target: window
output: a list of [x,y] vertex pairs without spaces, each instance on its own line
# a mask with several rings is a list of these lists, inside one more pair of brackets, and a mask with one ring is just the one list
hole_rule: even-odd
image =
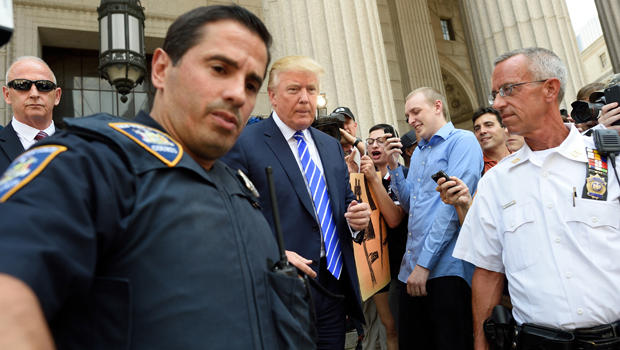
[[442,34],[444,40],[452,41],[455,40],[454,33],[451,21],[450,19],[440,19]]
[[136,114],[141,110],[148,112],[154,95],[154,89],[150,83],[150,65],[151,55],[147,56],[147,70],[144,81],[133,89],[127,96],[128,100],[124,103],[120,101],[120,95],[105,79],[101,79],[98,72],[99,52],[94,50],[86,50],[49,47],[43,47],[43,58],[49,65],[56,77],[59,86],[62,90],[60,104],[54,108],[54,119],[59,120],[65,117],[80,117],[103,112],[129,119],[133,119]]
[[603,53],[599,55],[600,63],[601,61],[601,66],[602,68],[606,68],[607,67],[609,63],[608,61],[608,57],[606,52],[603,52]]

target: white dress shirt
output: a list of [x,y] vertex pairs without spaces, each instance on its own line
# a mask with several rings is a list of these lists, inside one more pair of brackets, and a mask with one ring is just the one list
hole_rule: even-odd
[[[13,128],[17,134],[20,141],[25,151],[28,149],[36,142],[35,137],[41,130],[32,127],[26,124],[20,122],[13,116],[11,123]],[[50,125],[46,129],[42,130],[49,136],[53,135],[55,132],[55,126],[53,120]]]
[[506,274],[513,307],[513,314],[518,324],[528,322],[568,330],[614,322],[620,319],[620,190],[610,161],[607,186],[608,192],[606,201],[581,198],[585,182],[587,158],[585,147],[594,148],[592,138],[583,136],[571,125],[569,135],[558,147],[540,152],[533,152],[526,143],[523,148],[502,160],[481,179],[476,196],[463,224],[453,255],[482,268]]

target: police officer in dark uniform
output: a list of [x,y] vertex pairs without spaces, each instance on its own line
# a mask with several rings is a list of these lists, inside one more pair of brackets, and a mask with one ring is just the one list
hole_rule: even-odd
[[[67,130],[47,139],[14,161],[0,181],[0,348],[32,348],[97,349],[263,349],[289,348],[312,343],[305,325],[289,313],[285,300],[302,300],[306,289],[299,278],[273,274],[271,268],[278,259],[277,245],[259,207],[250,182],[217,160],[234,144],[252,110],[268,64],[271,38],[263,23],[253,14],[239,6],[214,6],[195,9],[179,17],[169,29],[163,47],[153,53],[152,81],[157,90],[150,116],[142,111],[132,122],[103,114],[67,121]],[[273,283],[284,281],[287,290],[275,290]]]

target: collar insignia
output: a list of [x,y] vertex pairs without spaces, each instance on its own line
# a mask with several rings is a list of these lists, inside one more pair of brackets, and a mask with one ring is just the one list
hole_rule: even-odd
[[250,190],[255,197],[259,198],[260,196],[256,188],[252,182],[247,176],[247,175],[240,170],[237,171],[238,177],[242,180],[247,189]]
[[183,150],[180,144],[174,140],[168,135],[156,129],[146,126],[142,124],[125,122],[109,123],[108,125],[126,136],[148,151],[164,163],[170,167],[174,167],[180,160],[183,154]]
[[27,184],[41,172],[51,161],[55,157],[68,149],[66,147],[58,145],[44,145],[46,146],[35,147],[24,153],[14,160],[4,174],[0,179],[0,202],[4,202],[16,192]]

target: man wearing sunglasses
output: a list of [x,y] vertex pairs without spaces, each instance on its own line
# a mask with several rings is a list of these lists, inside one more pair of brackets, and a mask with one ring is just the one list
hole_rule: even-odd
[[9,68],[6,75],[6,85],[2,89],[5,102],[11,106],[13,113],[13,117],[10,123],[0,131],[0,175],[16,157],[42,138],[52,135],[55,131],[55,127],[52,117],[53,108],[60,102],[61,90],[56,84],[56,79],[50,68],[42,59],[32,56],[25,56],[17,59]]

